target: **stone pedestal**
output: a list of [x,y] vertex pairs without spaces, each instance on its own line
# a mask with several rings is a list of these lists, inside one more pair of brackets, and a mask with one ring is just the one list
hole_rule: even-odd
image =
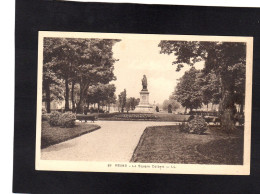
[[135,111],[136,112],[154,112],[154,108],[153,106],[149,104],[149,93],[147,89],[144,89],[140,91],[140,102],[138,106],[136,106]]
[[149,105],[149,94],[148,90],[141,90],[140,95],[140,101],[139,105]]

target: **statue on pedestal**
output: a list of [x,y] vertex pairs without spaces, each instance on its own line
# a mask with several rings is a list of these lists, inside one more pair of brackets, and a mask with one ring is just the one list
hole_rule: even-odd
[[147,80],[146,75],[143,75],[142,83],[143,89],[141,90],[147,90]]
[[149,103],[149,93],[147,87],[148,86],[147,79],[146,75],[143,75],[143,77],[141,81],[142,83],[142,90],[140,92],[140,101],[138,105],[136,106],[135,111],[136,112],[142,113],[149,112],[149,113],[154,112],[155,109],[152,104],[151,106]]

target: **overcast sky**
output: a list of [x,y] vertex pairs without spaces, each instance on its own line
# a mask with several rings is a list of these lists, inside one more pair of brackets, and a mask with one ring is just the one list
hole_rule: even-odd
[[[119,42],[113,47],[114,57],[120,60],[115,63],[115,68],[114,73],[118,80],[111,82],[116,85],[116,96],[125,88],[127,92],[127,97],[134,97],[139,98],[140,96],[139,92],[142,88],[141,80],[144,74],[146,75],[148,83],[148,90],[150,93],[150,104],[156,103],[161,103],[170,96],[177,84],[177,79],[180,78],[189,67],[185,66],[180,72],[176,72],[176,66],[171,65],[175,57],[173,55],[159,54],[160,49],[158,45],[160,41],[156,40],[142,40],[128,39],[124,39],[120,42]],[[201,69],[202,64],[197,65],[197,67]]]

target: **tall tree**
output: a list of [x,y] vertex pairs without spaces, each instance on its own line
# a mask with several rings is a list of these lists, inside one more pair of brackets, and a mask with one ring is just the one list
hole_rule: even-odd
[[[205,61],[205,66],[203,70],[204,73],[208,73],[213,70],[220,79],[221,89],[221,97],[219,109],[220,108],[222,128],[231,130],[235,128],[233,120],[235,111],[235,102],[234,93],[240,93],[235,91],[242,91],[238,96],[243,96],[245,91],[241,88],[245,85],[245,75],[244,75],[246,63],[246,44],[239,42],[217,42],[195,41],[161,41],[158,46],[162,48],[160,52],[169,55],[173,53],[176,57],[176,60],[172,63],[177,65],[177,72],[186,64],[192,66],[196,63],[200,61]],[[242,84],[237,84],[240,87],[236,89],[236,88],[236,83],[239,78]],[[242,74],[243,75],[241,80],[240,78]]]
[[208,104],[210,103],[215,104],[219,104],[221,96],[221,87],[219,77],[213,72],[215,71],[212,71],[207,74],[201,73],[200,73],[197,80],[199,86],[200,86],[202,94],[202,101],[207,107],[208,110]]
[[126,102],[125,106],[127,113],[131,110],[131,99],[130,98],[126,98]]
[[50,70],[48,70],[48,63],[45,63],[43,66],[44,71],[43,72],[43,80],[42,84],[43,89],[42,100],[44,102],[46,102],[46,109],[47,113],[50,113],[50,105],[51,101],[56,100],[56,99],[59,100],[65,99],[63,97],[63,89],[61,85],[61,80],[57,79],[56,75]]
[[48,48],[46,49],[45,54],[46,58],[51,61],[51,69],[59,79],[63,79],[65,83],[65,110],[69,110],[69,84],[71,81],[71,98],[73,106],[74,104],[74,87],[77,82],[80,87],[79,95],[79,99],[77,103],[77,112],[82,113],[88,90],[90,86],[94,84],[101,83],[105,84],[111,81],[116,79],[113,73],[115,60],[113,57],[113,53],[112,48],[115,43],[119,41],[114,39],[91,39],[69,38],[46,38],[45,41]]
[[126,98],[127,94],[126,93],[126,89],[123,89],[125,90],[121,92],[118,97],[119,106],[121,110],[121,112],[124,112],[124,109],[126,105]]
[[44,40],[46,47],[48,47],[44,52],[46,59],[50,60],[50,68],[55,74],[59,79],[63,79],[65,84],[65,111],[69,111],[69,82],[71,77],[74,72],[74,66],[76,58],[75,48],[71,41],[71,39],[63,38],[44,38]]
[[114,84],[102,84],[100,83],[96,85],[92,85],[89,89],[89,91],[87,95],[87,103],[97,103],[98,105],[98,109],[99,111],[100,104],[106,105],[110,106],[110,104],[115,102],[115,91],[116,89]]
[[188,108],[189,108],[191,112],[194,109],[200,108],[202,105],[202,94],[200,88],[200,86],[197,81],[199,74],[200,71],[195,69],[193,66],[189,71],[186,71],[184,75],[179,79],[179,83],[177,85],[175,89],[174,95],[174,99],[178,101],[184,108],[185,106],[185,113],[187,109]]
[[129,97],[131,98],[127,98],[126,101],[126,108],[129,112],[129,110],[134,110],[137,105],[139,104],[140,100],[139,98]]
[[113,39],[78,39],[74,40],[74,44],[78,45],[79,49],[77,49],[77,53],[79,56],[77,61],[77,65],[76,69],[77,73],[77,78],[80,88],[79,101],[77,105],[77,112],[79,113],[83,111],[83,107],[86,99],[89,87],[94,84],[99,83],[105,84],[111,81],[116,79],[113,72],[114,68],[114,64],[117,60],[113,58],[113,53],[112,49],[114,44],[120,40]]
[[174,111],[178,109],[179,107],[180,109],[180,104],[176,101],[173,95],[172,94],[169,98],[169,99],[164,100],[162,105],[162,109],[165,111],[167,111],[169,107],[170,107],[172,111]]
[[110,111],[111,103],[112,105],[116,103],[117,97],[115,93],[111,98],[111,95],[108,99],[107,101],[106,99],[106,104],[108,107],[108,111]]
[[139,106],[140,99],[138,98],[130,97],[130,104],[131,110],[134,110],[135,109],[138,104]]
[[49,39],[45,38],[44,40],[43,55],[43,80],[42,84],[43,90],[43,101],[47,102],[46,103],[46,109],[49,114],[50,112],[50,104],[53,99],[62,99],[62,95],[61,94],[63,90],[62,89],[62,80],[58,79],[58,78],[53,69],[54,62],[52,60],[52,56],[51,54],[54,47],[57,41],[58,40],[53,39]]

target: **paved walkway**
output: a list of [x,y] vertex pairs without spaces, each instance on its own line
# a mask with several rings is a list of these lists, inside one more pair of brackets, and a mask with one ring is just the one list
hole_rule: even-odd
[[94,123],[101,126],[101,128],[95,131],[67,141],[59,144],[54,145],[42,150],[41,155],[42,159],[47,160],[55,160],[84,161],[92,161],[129,162],[142,134],[144,130],[147,126],[159,126],[177,124],[173,122],[154,122],[132,121],[98,121]]

